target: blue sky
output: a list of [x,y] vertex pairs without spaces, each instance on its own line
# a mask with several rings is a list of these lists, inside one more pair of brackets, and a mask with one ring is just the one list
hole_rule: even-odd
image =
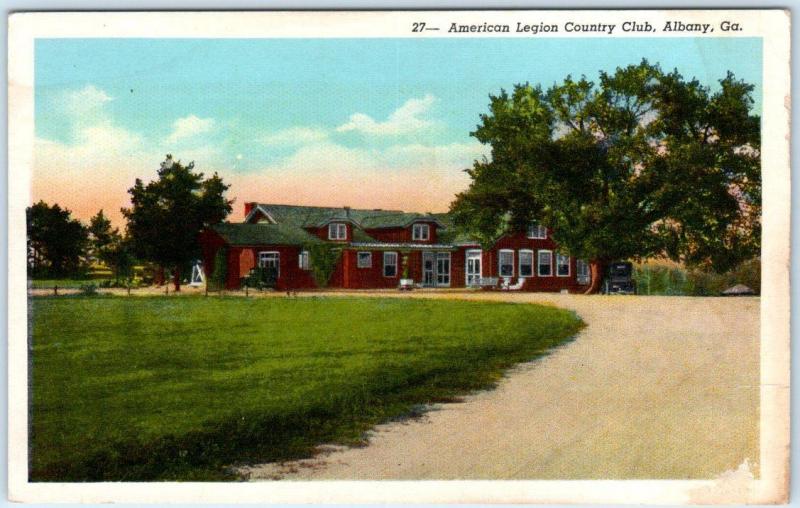
[[[66,163],[58,171],[88,177],[98,163],[117,164],[127,176],[138,170],[143,178],[167,151],[231,179],[250,177],[249,185],[265,185],[299,172],[308,177],[334,170],[348,171],[347,161],[356,176],[367,179],[388,175],[417,177],[430,170],[438,183],[418,200],[427,207],[442,209],[465,184],[460,170],[485,151],[469,135],[488,105],[488,95],[521,82],[539,83],[546,87],[570,74],[596,78],[598,71],[638,62],[644,58],[712,86],[730,70],[756,87],[757,108],[760,112],[761,82],[761,40],[752,38],[607,38],[560,39],[528,38],[434,39],[82,39],[36,40],[35,95],[37,154],[42,161],[55,158]],[[275,199],[269,191],[241,188],[231,191],[245,199]],[[329,173],[326,182],[345,199],[358,199]],[[297,182],[291,189],[278,186],[282,193],[302,188]]]

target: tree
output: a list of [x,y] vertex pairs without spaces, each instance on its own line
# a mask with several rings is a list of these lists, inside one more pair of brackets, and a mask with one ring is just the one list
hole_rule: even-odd
[[128,222],[127,228],[135,253],[141,258],[155,262],[172,272],[176,291],[180,290],[181,269],[199,256],[198,236],[202,228],[222,221],[231,211],[232,201],[225,199],[224,193],[230,187],[216,174],[205,180],[203,173],[194,172],[194,162],[185,166],[168,155],[158,171],[158,178],[145,185],[139,178],[128,192],[131,196],[132,208],[121,210]]
[[130,238],[121,236],[118,228],[112,228],[111,221],[106,217],[102,209],[91,219],[88,227],[90,246],[90,254],[94,259],[99,261],[112,270],[115,280],[128,279],[132,276],[132,271],[134,263],[133,246]]
[[600,72],[599,83],[569,77],[544,92],[539,86],[516,85],[511,94],[504,91],[490,98],[489,113],[483,114],[473,136],[491,147],[491,159],[477,160],[467,172],[472,179],[469,189],[457,195],[451,207],[457,227],[479,231],[482,239],[491,242],[506,231],[523,229],[532,220],[551,226],[553,238],[567,254],[591,261],[592,292],[599,290],[606,264],[614,260],[667,257],[693,267],[702,266],[724,271],[760,252],[761,179],[760,166],[760,118],[753,114],[753,86],[736,79],[732,73],[719,81],[719,89],[713,92],[695,79],[686,80],[675,70],[668,73],[644,60],[639,64],[617,69],[613,74]]
[[94,259],[98,260],[111,267],[109,260],[109,253],[115,244],[119,242],[121,238],[118,228],[112,228],[111,222],[104,214],[102,208],[97,214],[90,219],[88,229],[90,244],[90,254]]
[[39,275],[45,273],[58,277],[75,273],[80,267],[81,259],[85,252],[88,236],[85,226],[78,220],[71,217],[71,210],[63,209],[57,204],[49,206],[43,200],[26,209],[27,233],[27,244],[29,256],[29,261],[28,265],[31,273]]

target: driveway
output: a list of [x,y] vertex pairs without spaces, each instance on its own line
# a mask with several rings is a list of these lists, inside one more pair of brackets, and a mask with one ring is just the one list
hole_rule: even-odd
[[759,298],[617,297],[549,294],[491,293],[413,293],[411,297],[478,298],[549,304],[575,310],[588,325],[573,341],[544,358],[513,368],[495,389],[470,395],[463,402],[437,405],[422,417],[378,426],[371,434],[368,445],[361,448],[321,447],[321,453],[313,459],[243,468],[251,479],[405,479],[711,479],[748,461],[758,461],[759,375]]

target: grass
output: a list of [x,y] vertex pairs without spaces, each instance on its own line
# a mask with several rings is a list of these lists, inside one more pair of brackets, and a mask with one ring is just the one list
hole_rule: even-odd
[[51,289],[56,286],[61,289],[75,289],[91,284],[98,285],[106,281],[111,281],[110,278],[95,279],[89,278],[83,279],[29,279],[30,287],[34,289]]
[[583,325],[572,312],[543,306],[446,300],[352,298],[268,298],[264,299],[183,297],[31,297],[31,368],[30,480],[35,481],[166,480],[238,480],[228,465],[309,457],[318,443],[359,444],[366,430],[378,423],[411,413],[420,404],[449,400],[470,391],[492,386],[510,365],[537,357],[573,336]]

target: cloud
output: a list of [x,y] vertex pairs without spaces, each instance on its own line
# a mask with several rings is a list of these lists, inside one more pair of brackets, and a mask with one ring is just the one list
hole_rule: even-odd
[[71,120],[76,121],[80,120],[88,114],[95,114],[101,110],[105,104],[114,99],[104,91],[90,84],[79,90],[68,91],[64,93],[61,99],[62,105],[66,113],[71,116]]
[[208,134],[213,128],[215,124],[213,118],[200,118],[193,114],[188,116],[175,120],[172,131],[165,141],[170,144],[190,139],[202,134]]
[[328,139],[328,134],[326,130],[314,127],[292,127],[291,128],[269,133],[262,137],[260,141],[267,146],[285,148],[298,147],[303,145],[322,141]]
[[350,116],[349,121],[335,129],[339,132],[356,132],[368,135],[379,136],[394,136],[419,133],[429,130],[437,126],[438,122],[423,117],[429,111],[437,100],[432,94],[426,94],[422,99],[411,98],[389,115],[387,121],[379,122],[364,113],[356,113]]
[[[122,228],[124,221],[119,210],[130,205],[128,191],[137,177],[147,181],[156,177],[156,170],[165,153],[172,153],[183,161],[196,160],[198,169],[207,174],[216,171],[232,186],[227,195],[240,203],[253,200],[318,205],[395,208],[422,211],[444,211],[456,193],[469,185],[469,178],[462,170],[472,165],[472,160],[489,154],[487,148],[475,141],[436,143],[429,134],[423,139],[389,136],[426,132],[439,124],[426,117],[436,99],[430,95],[408,101],[380,123],[364,115],[351,115],[349,123],[335,130],[316,126],[298,126],[234,141],[220,137],[219,122],[192,114],[175,120],[168,136],[131,131],[113,118],[107,107],[113,97],[97,87],[91,85],[65,95],[60,107],[70,122],[70,135],[64,140],[36,138],[31,201],[44,200],[70,209],[85,222],[101,208]],[[337,140],[336,130],[343,132],[354,131],[384,138],[354,146]],[[258,161],[258,152],[241,152],[250,145],[277,148],[270,156]],[[245,160],[248,168],[246,172],[234,169]],[[241,220],[238,208],[230,220]]]
[[[462,170],[470,166],[473,160],[488,154],[488,149],[477,142],[443,144],[438,146],[426,146],[418,144],[399,144],[384,148],[359,148],[349,147],[326,140],[301,147],[288,157],[247,174],[236,174],[224,177],[232,184],[231,194],[237,197],[237,203],[255,201],[330,206],[350,205],[355,207],[404,209],[411,211],[445,211],[455,194],[468,186],[470,177]],[[235,209],[231,221],[241,221],[241,210]]]

